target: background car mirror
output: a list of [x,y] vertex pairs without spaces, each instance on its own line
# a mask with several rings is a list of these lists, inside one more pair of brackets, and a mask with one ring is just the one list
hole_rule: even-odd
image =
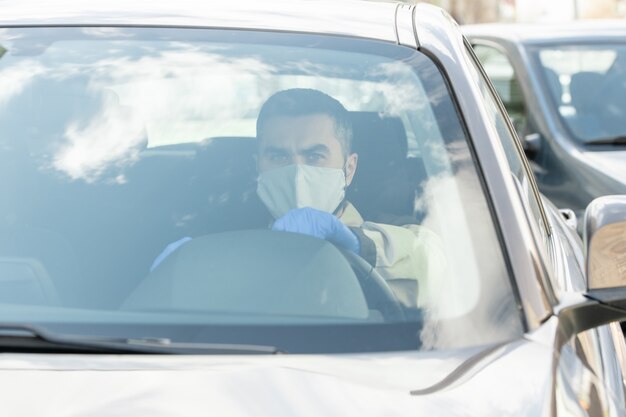
[[615,195],[597,198],[590,203],[585,212],[583,237],[586,251],[586,273],[588,290],[597,290],[622,287],[626,289],[626,195]]
[[540,133],[531,133],[523,136],[522,144],[525,152],[528,157],[531,158],[540,150],[541,145],[542,137]]

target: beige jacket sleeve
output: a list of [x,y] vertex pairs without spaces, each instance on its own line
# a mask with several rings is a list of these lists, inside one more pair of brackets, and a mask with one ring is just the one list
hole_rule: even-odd
[[427,228],[422,226],[411,224],[403,226],[397,226],[364,221],[354,206],[348,203],[340,217],[343,223],[351,227],[356,227],[375,245],[375,268],[390,285],[397,297],[405,304],[412,307],[423,306],[430,283],[435,282],[445,273],[446,263],[442,242],[438,235]]
[[422,298],[431,281],[441,277],[445,272],[446,263],[441,240],[436,234],[427,228],[416,225],[395,226],[369,222],[364,222],[361,227],[364,235],[373,241],[376,248],[376,261],[375,268],[388,282],[398,297],[406,304],[410,306],[417,306],[424,305]]

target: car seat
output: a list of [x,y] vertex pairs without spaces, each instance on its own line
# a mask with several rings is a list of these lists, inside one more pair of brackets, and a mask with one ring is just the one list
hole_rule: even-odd
[[223,231],[266,227],[269,223],[269,214],[256,195],[256,165],[255,156],[257,147],[256,138],[241,136],[221,136],[207,139],[199,146],[194,163],[194,172],[191,184],[194,190],[194,211],[199,213],[198,221],[194,227],[196,234],[213,233]]
[[[37,78],[10,100],[1,115],[5,148],[1,159],[2,171],[12,171],[2,177],[15,179],[4,183],[4,187],[15,187],[4,194],[6,203],[3,216],[13,218],[1,227],[5,228],[0,237],[0,255],[8,259],[15,269],[15,258],[36,260],[43,268],[33,267],[34,263],[25,261],[21,265],[22,271],[46,271],[29,276],[42,280],[50,280],[64,305],[87,306],[105,302],[107,292],[114,282],[113,277],[124,277],[118,273],[129,264],[120,260],[119,255],[132,257],[123,245],[129,240],[123,237],[139,235],[127,227],[128,223],[138,223],[136,210],[127,210],[118,194],[121,187],[112,181],[105,182],[94,178],[75,178],[56,164],[59,151],[73,143],[66,135],[71,126],[85,127],[106,109],[118,109],[122,115],[128,110],[120,106],[117,96],[112,90],[90,90],[86,76],[78,76],[65,79]],[[93,171],[108,176],[109,180],[118,176],[119,167],[115,160]],[[144,143],[132,143],[138,148],[146,147]],[[15,202],[7,201],[7,196],[15,196]]]
[[415,204],[416,195],[421,192],[421,183],[426,175],[422,161],[417,158],[408,158],[408,149],[407,136],[401,120],[396,117],[385,117],[376,112],[351,112],[353,127],[353,140],[352,151],[358,154],[357,170],[352,182],[347,191],[347,199],[354,204],[365,220],[398,225],[418,222],[424,214],[416,211]]
[[598,88],[601,84],[603,78],[602,74],[595,72],[580,72],[572,75],[570,82],[570,90],[571,102],[576,110],[576,117],[572,119],[571,125],[574,131],[575,135],[582,139],[586,139],[605,136],[605,126],[602,120],[603,107],[596,94]]

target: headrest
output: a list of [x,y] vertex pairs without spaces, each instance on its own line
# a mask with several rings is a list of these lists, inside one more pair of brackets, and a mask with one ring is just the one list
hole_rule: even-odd
[[220,136],[206,139],[200,143],[197,150],[196,159],[197,169],[214,182],[227,184],[236,178],[240,181],[247,182],[256,178],[256,165],[254,157],[256,151],[257,143],[255,137],[235,136]]
[[358,161],[356,173],[350,186],[347,191],[347,197],[355,206],[366,220],[378,220],[384,214],[403,215],[412,215],[415,187],[408,177],[407,153],[408,148],[407,137],[401,119],[394,117],[383,117],[377,112],[352,112],[353,132],[353,142],[352,151],[358,154]]
[[598,87],[602,85],[603,77],[600,73],[594,72],[579,72],[571,76],[570,87],[570,91],[572,104],[579,110],[586,109],[590,109],[595,107],[595,101],[593,98],[595,92],[598,91]]
[[359,165],[366,169],[358,169],[360,177],[386,177],[385,171],[394,170],[406,160],[408,147],[406,134],[401,119],[394,117],[385,117],[376,112],[350,112],[353,125],[353,139],[352,150],[359,155]]
[[255,137],[234,136],[230,137],[223,136],[206,139],[199,146],[196,153],[194,173],[192,188],[201,192],[194,191],[193,195],[200,200],[199,204],[204,213],[200,218],[204,219],[198,230],[208,230],[212,232],[224,230],[233,230],[243,228],[267,227],[267,219],[266,212],[262,204],[256,197],[256,166],[255,155],[257,147],[257,142]]
[[384,116],[377,112],[354,111],[349,113],[353,124],[354,140],[353,146],[362,150],[366,147],[375,147],[394,157],[405,158],[407,153],[407,147],[406,134],[402,123],[400,119],[395,117]]

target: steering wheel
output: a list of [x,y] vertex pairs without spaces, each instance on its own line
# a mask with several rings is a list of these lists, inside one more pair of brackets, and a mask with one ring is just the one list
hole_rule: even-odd
[[343,249],[340,250],[353,269],[360,285],[369,308],[380,311],[385,321],[406,321],[406,316],[402,306],[384,279],[368,262],[358,255],[351,251]]

